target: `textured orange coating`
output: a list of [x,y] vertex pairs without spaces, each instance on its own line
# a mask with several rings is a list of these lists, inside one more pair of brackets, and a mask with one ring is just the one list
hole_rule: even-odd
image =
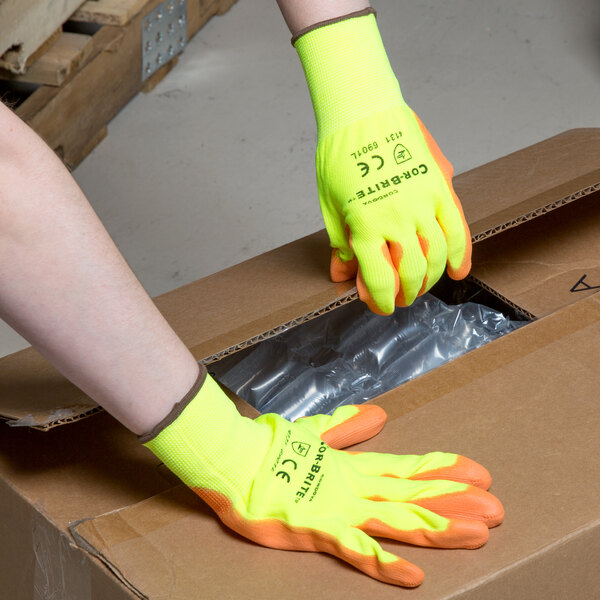
[[490,493],[474,486],[472,486],[461,492],[455,492],[434,497],[411,500],[411,504],[417,505],[450,519],[473,520],[482,521],[489,528],[499,525],[504,517],[504,508],[498,499]]
[[450,520],[447,528],[442,531],[434,531],[425,529],[405,530],[396,529],[377,519],[369,519],[357,527],[369,535],[388,538],[415,545],[426,547],[475,549],[485,544],[489,536],[489,529],[483,522],[474,520],[462,520],[454,519]]
[[338,248],[333,248],[331,253],[330,272],[330,277],[333,282],[338,283],[347,281],[356,277],[358,269],[358,262],[355,256],[349,262],[344,262],[338,257]]
[[469,484],[477,487],[486,490],[491,486],[492,480],[491,476],[485,467],[474,461],[466,457],[458,455],[454,465],[439,468],[426,471],[413,475],[408,479],[417,480],[435,480],[446,479]]
[[385,502],[390,501],[386,498],[378,495],[374,495],[367,498],[366,499],[371,501],[378,502]]
[[[417,234],[420,246],[424,256],[427,258],[429,251],[429,241],[424,237],[420,234]],[[422,286],[417,295],[417,298],[425,293],[427,289],[428,279],[427,273],[424,278]]]
[[355,415],[339,424],[327,430],[319,437],[332,448],[341,449],[356,444],[371,438],[379,433],[382,429],[386,421],[387,417],[385,412],[380,406],[364,404],[356,407],[358,411]]
[[388,247],[390,256],[394,269],[399,272],[399,267],[401,260],[403,256],[403,249],[401,244],[398,242],[391,241],[393,242],[388,242]]
[[[388,242],[388,246],[391,258],[395,271],[399,275],[400,273],[400,263],[403,256],[403,250],[402,245],[398,242]],[[404,292],[399,279],[398,281],[398,290],[395,297],[395,306],[403,307],[407,305]]]
[[223,523],[244,537],[264,546],[285,550],[324,552],[337,557],[376,579],[387,583],[409,587],[415,587],[421,584],[424,578],[424,573],[419,567],[401,558],[389,563],[379,562],[375,556],[366,556],[345,547],[334,537],[328,534],[308,528],[295,527],[273,518],[253,521],[246,519],[235,510],[227,497],[213,490],[198,488],[192,488],[217,514]]
[[423,280],[423,283],[417,295],[417,297],[420,297],[421,296],[427,291],[428,277],[426,274]]
[[417,122],[426,141],[429,149],[436,162],[442,171],[455,204],[460,214],[463,223],[467,244],[465,254],[460,266],[454,270],[448,263],[447,273],[452,279],[459,280],[465,278],[471,267],[471,236],[463,211],[462,206],[455,192],[452,184],[453,168],[451,164],[442,153],[437,143],[426,128],[418,116],[413,112]]
[[362,301],[366,303],[368,307],[374,314],[381,315],[385,315],[387,314],[380,310],[373,300],[366,284],[364,281],[360,267],[359,267],[356,279],[356,285],[359,297]]
[[424,256],[427,257],[429,252],[429,241],[424,237],[421,234],[417,233],[417,235],[419,242],[420,246]]

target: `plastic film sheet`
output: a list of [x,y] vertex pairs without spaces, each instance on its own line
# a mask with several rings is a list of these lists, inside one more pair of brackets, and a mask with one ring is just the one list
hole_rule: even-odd
[[[32,537],[34,558],[34,571],[32,581],[32,595],[22,596],[36,600],[92,600],[92,590],[88,559],[72,542],[67,535],[60,531],[44,516],[40,512],[36,512],[32,519]],[[0,592],[0,597],[5,598]]]
[[308,415],[331,412],[340,405],[363,403],[422,374],[523,326],[523,321],[512,321],[499,312],[472,302],[456,305],[448,305],[428,293],[407,308],[398,308],[392,316],[384,317],[371,313],[362,302],[356,301],[260,343],[254,347],[211,364],[209,369],[218,380],[261,412],[275,412],[291,420]]

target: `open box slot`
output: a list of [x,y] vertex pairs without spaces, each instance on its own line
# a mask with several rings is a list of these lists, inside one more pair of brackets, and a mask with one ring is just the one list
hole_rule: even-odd
[[[398,308],[392,316],[384,317],[372,314],[362,302],[354,301],[210,364],[209,371],[223,384],[261,412],[275,412],[291,420],[311,414],[331,412],[340,405],[363,403],[520,327],[524,321],[512,320],[500,312],[472,301],[450,306],[431,294],[426,294],[406,308]],[[460,294],[480,295],[472,284],[461,288]]]

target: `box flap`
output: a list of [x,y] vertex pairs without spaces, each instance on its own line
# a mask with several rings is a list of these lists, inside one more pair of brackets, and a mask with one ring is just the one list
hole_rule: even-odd
[[474,246],[471,278],[477,283],[532,317],[541,317],[600,290],[600,190],[556,212],[552,212],[491,239],[487,239]]
[[[507,520],[492,532],[488,544],[479,550],[430,550],[386,541],[383,545],[426,570],[425,584],[409,592],[372,580],[332,558],[316,554],[275,551],[256,546],[223,528],[199,499],[182,485],[132,506],[72,526],[76,539],[100,558],[142,597],[193,597],[199,588],[206,597],[306,598],[322,596],[325,581],[329,598],[395,598],[404,593],[420,600],[465,597],[505,598],[515,572],[521,585],[513,597],[589,597],[590,570],[595,572],[597,559],[590,551],[590,540],[598,540],[600,480],[593,475],[600,470],[600,405],[595,401],[600,381],[596,358],[600,355],[600,294],[577,303],[400,387],[376,401],[387,409],[390,420],[380,435],[355,449],[407,453],[423,453],[435,449],[460,452],[488,466],[494,478],[492,490],[504,503]],[[570,567],[553,573],[552,566],[564,561]],[[528,578],[522,575],[532,563]]]
[[454,180],[454,185],[461,202],[475,242],[493,235],[562,206],[592,192],[600,189],[600,128],[570,130],[457,176]]
[[0,416],[8,420],[9,424],[30,426],[44,429],[83,418],[101,410],[98,405],[64,377],[33,348],[28,348],[0,359]]
[[[158,297],[155,301],[161,311],[198,360],[210,361],[278,332],[283,327],[294,325],[355,298],[353,282],[334,284],[328,280],[329,252],[327,234],[321,231]],[[600,129],[579,129],[569,131],[455,177],[455,183],[475,240],[480,240],[568,203],[600,187]],[[45,429],[92,414],[98,410],[97,405],[64,379],[32,348],[0,359],[0,416],[17,423]]]
[[158,469],[160,461],[139,443],[136,436],[117,422],[109,414],[101,413],[95,418],[78,422],[71,427],[60,428],[43,433],[24,428],[10,430],[1,422],[0,449],[0,479],[11,487],[63,531],[68,531],[68,522],[73,519],[96,515],[138,502],[171,487],[170,483]]
[[327,233],[323,230],[290,243],[167,293],[155,299],[156,304],[183,341],[200,361],[284,324],[303,320],[353,298],[354,282],[332,283],[328,277],[330,252]]

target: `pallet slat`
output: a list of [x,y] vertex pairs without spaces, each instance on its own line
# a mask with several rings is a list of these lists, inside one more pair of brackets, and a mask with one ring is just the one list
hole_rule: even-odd
[[82,34],[63,32],[57,40],[26,70],[24,74],[18,75],[6,70],[0,70],[0,79],[56,86],[61,85],[68,75],[83,63],[92,50],[92,36]]
[[80,22],[89,22],[107,25],[126,25],[144,6],[148,0],[87,0],[70,18],[70,20]]
[[35,56],[39,49],[50,40],[55,33],[76,9],[82,4],[82,0],[62,0],[58,2],[49,2],[45,0],[0,0],[0,67],[18,74],[22,74]]

